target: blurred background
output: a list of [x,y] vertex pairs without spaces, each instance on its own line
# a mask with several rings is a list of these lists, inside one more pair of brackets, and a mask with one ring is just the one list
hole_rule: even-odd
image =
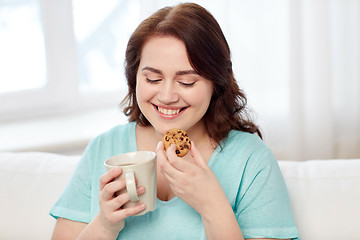
[[[264,134],[264,140],[272,149],[278,159],[297,160],[338,158],[360,158],[360,1],[356,0],[252,0],[201,0],[196,2],[208,9],[220,23],[231,49],[235,76],[240,86],[247,95],[249,105]],[[127,86],[124,76],[124,53],[129,36],[141,21],[159,8],[181,2],[160,0],[0,0],[0,151],[43,151],[67,154],[81,154],[90,139],[115,125],[127,122],[118,105],[125,95]]]

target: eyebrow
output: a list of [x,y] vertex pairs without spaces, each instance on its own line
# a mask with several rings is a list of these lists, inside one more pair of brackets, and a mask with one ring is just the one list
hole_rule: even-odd
[[[195,70],[181,70],[183,71],[178,71],[174,74],[178,76],[191,74],[195,74],[199,75],[198,74]],[[145,67],[141,69],[142,71],[147,70],[158,74],[162,74],[163,73],[159,70],[151,67]]]

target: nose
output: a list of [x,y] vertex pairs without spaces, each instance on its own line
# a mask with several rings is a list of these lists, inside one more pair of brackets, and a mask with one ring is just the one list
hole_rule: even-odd
[[179,96],[176,89],[176,86],[173,85],[171,81],[165,81],[161,86],[160,91],[159,89],[158,97],[159,101],[160,101],[165,104],[168,104],[176,102],[179,100]]

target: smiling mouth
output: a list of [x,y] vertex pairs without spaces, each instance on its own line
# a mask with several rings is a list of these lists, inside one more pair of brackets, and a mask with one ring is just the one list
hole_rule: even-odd
[[165,115],[172,116],[170,115],[175,115],[179,113],[185,109],[185,106],[184,108],[174,109],[170,109],[164,108],[154,105],[157,110],[158,111],[163,114]]

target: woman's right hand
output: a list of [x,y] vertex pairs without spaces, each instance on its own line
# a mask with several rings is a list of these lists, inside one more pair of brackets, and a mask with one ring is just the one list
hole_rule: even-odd
[[[116,168],[118,169],[113,169],[105,173],[100,179],[100,189],[99,196],[100,210],[96,217],[88,224],[82,222],[78,222],[62,218],[58,218],[56,224],[53,234],[52,240],[56,240],[65,239],[69,240],[76,239],[83,239],[87,240],[94,239],[98,240],[101,239],[116,239],[121,229],[124,219],[137,213],[145,209],[145,204],[139,204],[135,206],[124,209],[121,208],[125,203],[129,201],[129,196],[126,192],[116,197],[114,193],[126,188],[125,180],[114,180],[122,174],[122,168]],[[136,189],[139,195],[145,193],[145,188],[141,186]]]
[[[128,193],[126,192],[116,196],[115,197],[115,193],[127,187],[126,186],[125,179],[115,179],[120,176],[123,172],[121,168],[115,168],[105,173],[100,179],[100,188],[99,197],[100,211],[98,215],[100,221],[103,226],[108,232],[110,235],[117,236],[120,231],[123,224],[124,219],[137,213],[145,209],[145,204],[141,203],[135,206],[122,209],[121,207],[130,200]],[[137,190],[138,196],[144,193],[146,189],[142,186],[138,186]]]

